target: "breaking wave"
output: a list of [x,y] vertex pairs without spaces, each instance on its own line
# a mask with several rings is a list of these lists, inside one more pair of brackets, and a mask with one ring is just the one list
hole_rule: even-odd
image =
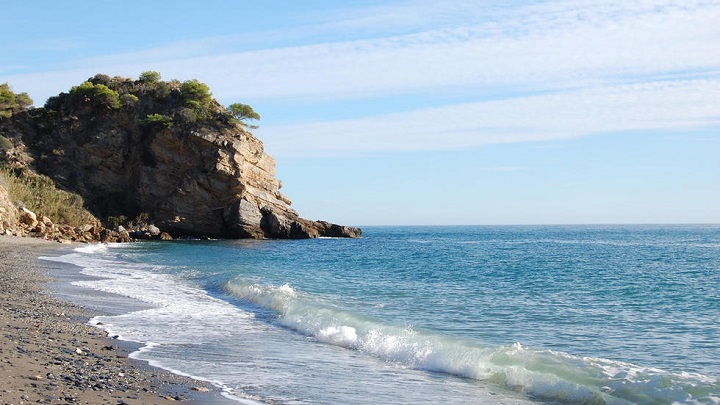
[[281,325],[312,337],[322,342],[359,351],[389,362],[393,362],[405,367],[453,375],[500,384],[539,400],[578,404],[630,404],[634,403],[657,404],[683,403],[688,404],[720,404],[720,383],[717,378],[691,373],[675,373],[602,358],[582,357],[556,351],[530,348],[519,343],[497,346],[486,346],[476,341],[446,336],[406,326],[391,325],[336,306],[318,297],[298,291],[289,285],[274,286],[232,281],[225,285],[226,291],[237,298],[273,311]]

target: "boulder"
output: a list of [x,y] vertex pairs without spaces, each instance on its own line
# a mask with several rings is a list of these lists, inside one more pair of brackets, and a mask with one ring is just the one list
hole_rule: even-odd
[[44,235],[47,231],[47,229],[45,225],[41,222],[38,222],[36,226],[33,228],[33,232]]
[[128,231],[124,230],[119,232],[118,233],[117,242],[130,242],[132,239],[129,234]]
[[328,237],[344,237],[357,238],[362,235],[362,230],[356,227],[340,226],[342,225],[333,224],[323,221],[316,222],[322,227],[321,234]]
[[38,223],[37,217],[35,213],[24,207],[20,208],[20,221],[31,229],[37,227]]
[[39,218],[38,217],[39,222],[43,223],[46,227],[53,227],[54,224],[53,223],[50,218],[47,217],[43,215]]
[[149,225],[147,228],[148,233],[153,237],[157,237],[161,234],[161,230],[157,227],[154,225]]
[[293,239],[314,238],[323,236],[313,222],[296,217],[289,217],[281,213],[277,213],[270,209],[263,209],[263,218],[260,227],[265,230],[266,236],[272,238]]

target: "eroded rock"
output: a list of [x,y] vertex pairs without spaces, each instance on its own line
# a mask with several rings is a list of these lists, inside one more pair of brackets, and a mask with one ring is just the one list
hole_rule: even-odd
[[[361,230],[301,218],[291,207],[291,200],[281,193],[282,182],[275,178],[275,160],[264,151],[262,142],[251,134],[243,124],[227,119],[226,109],[214,101],[209,105],[206,119],[190,118],[182,92],[171,83],[166,83],[170,91],[159,95],[148,90],[146,85],[129,79],[104,78],[99,75],[89,81],[103,82],[113,89],[137,96],[137,102],[123,108],[111,109],[82,102],[65,93],[48,101],[46,108],[29,111],[0,124],[0,132],[18,146],[23,140],[35,170],[52,178],[61,188],[80,194],[94,213],[103,219],[111,216],[133,218],[144,212],[154,225],[133,236],[159,238],[165,232],[171,235],[219,238],[311,238],[320,236],[359,237]],[[109,239],[117,235],[101,233],[98,229],[74,229],[74,240]],[[144,117],[159,114],[168,117],[174,125],[158,125],[145,122]],[[116,237],[124,240],[127,236],[121,230]]]

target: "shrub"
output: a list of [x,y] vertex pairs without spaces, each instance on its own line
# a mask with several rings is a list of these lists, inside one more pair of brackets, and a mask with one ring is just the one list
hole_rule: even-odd
[[27,93],[19,93],[17,94],[16,95],[16,100],[17,106],[21,109],[25,109],[29,107],[33,104],[33,100],[31,99]]
[[171,94],[173,89],[167,82],[156,82],[152,86],[153,93],[155,97],[160,99],[164,99],[168,98]]
[[207,85],[195,79],[183,82],[180,89],[183,99],[185,102],[186,106],[194,110],[199,119],[205,119],[210,116],[212,101],[213,101],[212,96]]
[[98,84],[102,84],[107,86],[111,86],[112,79],[109,75],[103,74],[96,74],[95,76],[88,80],[90,82],[96,85]]
[[34,103],[27,93],[19,93],[17,94],[12,91],[8,83],[0,84],[0,118],[8,118],[17,112],[25,110]]
[[82,102],[87,102],[110,109],[115,109],[120,108],[121,104],[118,93],[103,84],[94,84],[89,81],[84,81],[81,85],[72,87],[70,91],[70,95],[77,98]]
[[54,96],[49,97],[44,105],[45,109],[50,110],[56,110],[54,111],[60,110],[64,99],[67,95],[67,93],[61,93],[60,95]]
[[138,80],[141,82],[146,83],[150,83],[150,84],[159,82],[161,77],[160,73],[159,73],[155,71],[146,71],[141,73]]
[[129,227],[141,227],[148,226],[150,223],[150,216],[149,214],[145,212],[141,212],[131,221],[128,222]]
[[[251,106],[245,104],[239,103],[234,103],[228,107],[228,110],[236,120],[245,125],[242,121],[247,120],[259,120],[261,116],[253,110]],[[250,126],[253,127],[257,126]]]
[[201,103],[209,103],[212,99],[211,94],[207,85],[201,82],[196,79],[192,79],[182,83],[181,88],[182,93],[185,100],[191,101],[197,101]]
[[121,215],[119,216],[108,216],[107,219],[107,223],[114,229],[118,228],[118,226],[123,226],[127,224],[128,220],[127,216]]
[[149,114],[143,119],[140,122],[141,125],[161,125],[165,127],[169,128],[173,126],[173,118],[165,115],[155,113],[153,114]]
[[121,105],[125,107],[132,107],[136,106],[139,102],[139,98],[136,96],[132,94],[123,94],[120,98]]

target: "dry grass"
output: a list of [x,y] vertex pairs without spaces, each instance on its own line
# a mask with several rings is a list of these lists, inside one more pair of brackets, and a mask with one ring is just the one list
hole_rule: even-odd
[[51,219],[54,223],[73,226],[79,226],[85,224],[97,224],[98,220],[84,208],[82,198],[78,195],[63,191],[56,188],[53,180],[46,176],[33,174],[17,173],[8,169],[0,169],[0,180],[7,185],[9,197],[15,203],[24,206],[38,215],[43,215]]

